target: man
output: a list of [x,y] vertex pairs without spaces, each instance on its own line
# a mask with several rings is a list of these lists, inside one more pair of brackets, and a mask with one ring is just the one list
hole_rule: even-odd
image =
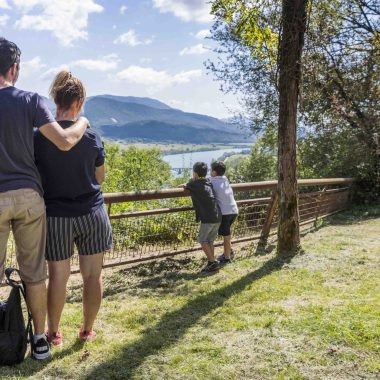
[[20,50],[15,44],[0,37],[0,282],[3,277],[7,243],[8,237],[11,229],[14,236],[21,279],[26,283],[28,306],[32,314],[35,334],[32,344],[32,356],[38,360],[44,360],[50,356],[50,348],[45,335],[45,325],[47,301],[45,280],[46,280],[45,248],[46,234],[46,214],[39,174],[34,161],[33,128],[38,128],[41,133],[61,150],[69,150],[80,140],[88,125],[88,120],[82,117],[70,128],[62,129],[50,112],[39,94],[22,91],[14,87],[20,73]]

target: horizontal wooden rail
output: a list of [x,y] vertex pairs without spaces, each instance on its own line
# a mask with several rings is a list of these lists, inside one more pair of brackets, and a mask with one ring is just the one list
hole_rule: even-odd
[[[192,206],[186,206],[182,207],[166,208],[142,211],[126,212],[118,214],[111,214],[109,219],[120,219],[134,217],[139,217],[157,215],[168,214],[182,212],[190,211],[194,209]],[[260,198],[241,200],[236,201],[237,205],[250,205],[261,204],[270,201],[271,198],[267,197],[268,198]]]
[[[146,190],[131,192],[109,193],[104,194],[104,200],[106,204],[151,200],[186,197],[191,196],[188,190],[180,188],[174,188],[172,189]],[[305,187],[322,186],[333,185],[348,185],[354,182],[354,179],[350,178],[330,178],[328,179],[302,179],[298,180],[298,187]],[[278,181],[263,181],[261,182],[256,182],[237,184],[232,184],[232,187],[235,192],[254,191],[261,190],[274,190],[277,186]]]

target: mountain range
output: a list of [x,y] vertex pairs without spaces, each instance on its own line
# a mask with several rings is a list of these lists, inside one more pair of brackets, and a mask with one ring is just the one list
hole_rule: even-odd
[[[149,98],[126,96],[98,95],[86,99],[84,115],[90,120],[91,127],[97,129],[104,138],[127,141],[165,142],[186,143],[237,143],[251,140],[248,133],[237,126],[216,118],[200,114],[184,112],[178,109],[173,108],[157,100]],[[55,107],[49,101],[50,108]]]

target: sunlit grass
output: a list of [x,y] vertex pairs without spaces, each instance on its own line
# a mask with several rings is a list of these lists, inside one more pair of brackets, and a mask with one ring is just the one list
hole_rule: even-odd
[[[76,336],[81,323],[80,289],[76,280],[72,283],[62,322],[65,344],[63,350],[55,350],[52,360],[46,363],[37,363],[28,358],[23,364],[14,368],[0,368],[1,378],[72,379],[295,379],[375,379],[380,377],[380,246],[379,242],[380,220],[380,208],[357,209],[337,216],[324,224],[319,230],[303,237],[303,246],[305,253],[288,262],[275,261],[274,254],[238,259],[215,275],[203,277],[197,274],[202,265],[199,257],[176,259],[142,266],[129,271],[119,270],[105,272],[105,297],[96,326],[98,337],[94,343],[83,346],[77,343]],[[245,246],[238,249],[242,257],[253,251],[253,247]]]

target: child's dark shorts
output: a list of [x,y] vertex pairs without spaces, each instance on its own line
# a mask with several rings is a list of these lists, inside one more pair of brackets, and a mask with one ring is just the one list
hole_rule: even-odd
[[231,227],[237,217],[237,214],[231,214],[227,215],[223,215],[222,217],[222,220],[219,228],[218,233],[220,236],[230,236],[231,234]]

